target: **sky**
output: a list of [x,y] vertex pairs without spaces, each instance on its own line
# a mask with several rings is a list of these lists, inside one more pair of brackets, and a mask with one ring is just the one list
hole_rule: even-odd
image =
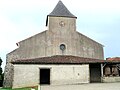
[[[3,62],[3,70],[6,62],[6,54],[12,51],[17,48],[16,43],[27,38],[43,31],[46,30],[45,24],[46,20],[46,16],[52,11],[58,2],[60,0],[0,0],[0,57],[2,58]],[[112,57],[120,57],[120,0],[62,0],[62,1],[69,10],[70,12],[76,16],[77,16],[77,22],[76,27],[77,25],[77,31],[78,31],[83,34],[100,43],[104,46],[104,56],[105,58]]]

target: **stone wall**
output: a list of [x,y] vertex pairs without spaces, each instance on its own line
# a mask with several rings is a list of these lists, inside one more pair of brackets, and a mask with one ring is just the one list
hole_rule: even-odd
[[85,83],[89,83],[89,65],[24,65],[26,64],[22,65],[23,64],[19,65],[15,64],[14,67],[14,75],[13,84],[13,88],[25,87],[34,86],[38,85],[40,82],[39,83],[40,73],[39,75],[40,71],[40,68],[50,68],[50,84],[53,85],[57,85],[72,84]]
[[13,68],[14,69],[13,65],[11,63],[7,63],[5,67],[4,78],[3,86],[6,88],[7,87],[12,87],[13,83],[12,80],[13,82],[13,76],[14,72]]
[[120,82],[120,77],[119,76],[117,77],[104,77],[102,78],[103,82],[107,82],[108,83],[113,82],[111,83],[116,82]]
[[103,54],[104,50],[103,52],[103,46],[95,41],[82,34],[78,32],[77,31],[76,38],[76,44],[75,49],[76,47],[76,55],[78,56],[92,58],[100,59],[104,59],[104,52]]

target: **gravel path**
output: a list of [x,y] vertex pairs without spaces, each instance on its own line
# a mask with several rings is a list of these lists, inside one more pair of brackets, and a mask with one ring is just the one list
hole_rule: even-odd
[[68,85],[54,86],[41,86],[41,90],[120,90],[120,82],[118,83],[93,83],[87,84],[73,85]]

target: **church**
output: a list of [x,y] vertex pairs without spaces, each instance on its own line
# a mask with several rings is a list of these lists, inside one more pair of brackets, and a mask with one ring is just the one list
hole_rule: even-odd
[[42,32],[23,40],[17,43],[18,48],[11,52],[7,54],[7,59],[5,69],[4,83],[4,87],[10,87],[14,88],[27,87],[35,86],[44,84],[51,85],[56,85],[75,84],[86,83],[97,82],[101,82],[104,80],[101,78],[103,75],[103,71],[102,67],[103,67],[105,62],[104,58],[103,45],[97,42],[82,34],[76,30],[76,21],[77,17],[70,12],[62,2],[63,1],[59,1],[51,13],[47,15],[46,20],[46,27],[48,27],[48,29]]

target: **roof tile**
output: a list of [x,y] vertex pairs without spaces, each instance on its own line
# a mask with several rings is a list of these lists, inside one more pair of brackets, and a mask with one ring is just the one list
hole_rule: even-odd
[[27,59],[18,60],[11,62],[14,64],[81,64],[96,63],[104,63],[105,61],[106,60],[101,60],[97,59],[87,58],[75,56],[63,55],[56,55],[58,56],[44,57],[39,58]]

